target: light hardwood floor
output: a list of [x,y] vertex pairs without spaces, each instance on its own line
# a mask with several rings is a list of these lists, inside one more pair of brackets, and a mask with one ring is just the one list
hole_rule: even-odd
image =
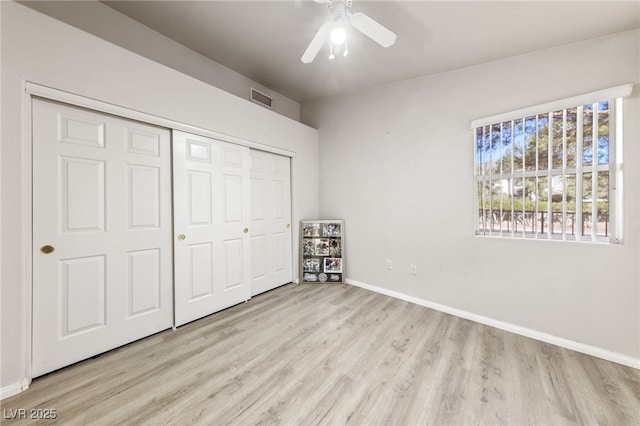
[[[169,330],[34,380],[28,391],[1,402],[5,415],[16,409],[55,409],[59,424],[242,425],[266,424],[389,425],[529,425],[595,424],[640,425],[640,371],[569,350],[550,345],[348,285],[295,285],[291,284],[253,298],[248,302],[184,326],[175,331]],[[2,425],[45,424],[45,421],[3,419]]]

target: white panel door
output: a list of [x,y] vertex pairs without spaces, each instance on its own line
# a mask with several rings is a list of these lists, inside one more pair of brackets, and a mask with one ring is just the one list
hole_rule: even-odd
[[175,308],[175,324],[180,325],[248,300],[251,296],[249,273],[249,152],[248,148],[174,130],[173,137],[174,210]]
[[251,189],[251,281],[252,295],[256,295],[292,281],[291,201],[290,176],[290,158],[251,149],[251,169],[250,173]]
[[173,314],[172,275],[170,134],[167,130],[59,103],[35,99],[33,107],[33,377],[40,375],[171,327]]

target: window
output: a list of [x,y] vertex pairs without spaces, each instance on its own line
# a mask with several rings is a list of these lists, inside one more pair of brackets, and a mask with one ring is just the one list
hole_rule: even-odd
[[481,120],[474,120],[476,208],[476,235],[600,242],[619,241],[621,234],[621,222],[616,210],[616,203],[621,204],[621,131],[616,133],[616,128],[622,128],[622,99],[620,95],[582,104],[583,96]]

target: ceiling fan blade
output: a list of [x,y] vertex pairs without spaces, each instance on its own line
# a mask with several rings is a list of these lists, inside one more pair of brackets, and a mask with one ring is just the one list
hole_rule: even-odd
[[301,58],[302,63],[311,63],[314,59],[318,53],[324,43],[327,39],[329,35],[331,24],[331,22],[327,22],[322,25],[314,37],[304,53]]
[[354,13],[351,17],[351,22],[352,26],[385,48],[394,44],[396,39],[396,34],[363,13]]

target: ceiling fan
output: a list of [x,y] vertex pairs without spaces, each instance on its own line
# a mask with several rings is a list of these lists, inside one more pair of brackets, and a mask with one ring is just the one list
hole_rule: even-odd
[[396,39],[396,34],[363,13],[350,13],[353,0],[314,0],[318,3],[327,5],[329,12],[329,20],[322,25],[314,37],[301,58],[302,63],[311,63],[317,55],[320,50],[327,39],[330,39],[330,59],[334,59],[334,44],[336,49],[341,48],[344,56],[346,56],[348,52],[346,44],[346,33],[345,29],[349,24],[385,48],[393,45]]

